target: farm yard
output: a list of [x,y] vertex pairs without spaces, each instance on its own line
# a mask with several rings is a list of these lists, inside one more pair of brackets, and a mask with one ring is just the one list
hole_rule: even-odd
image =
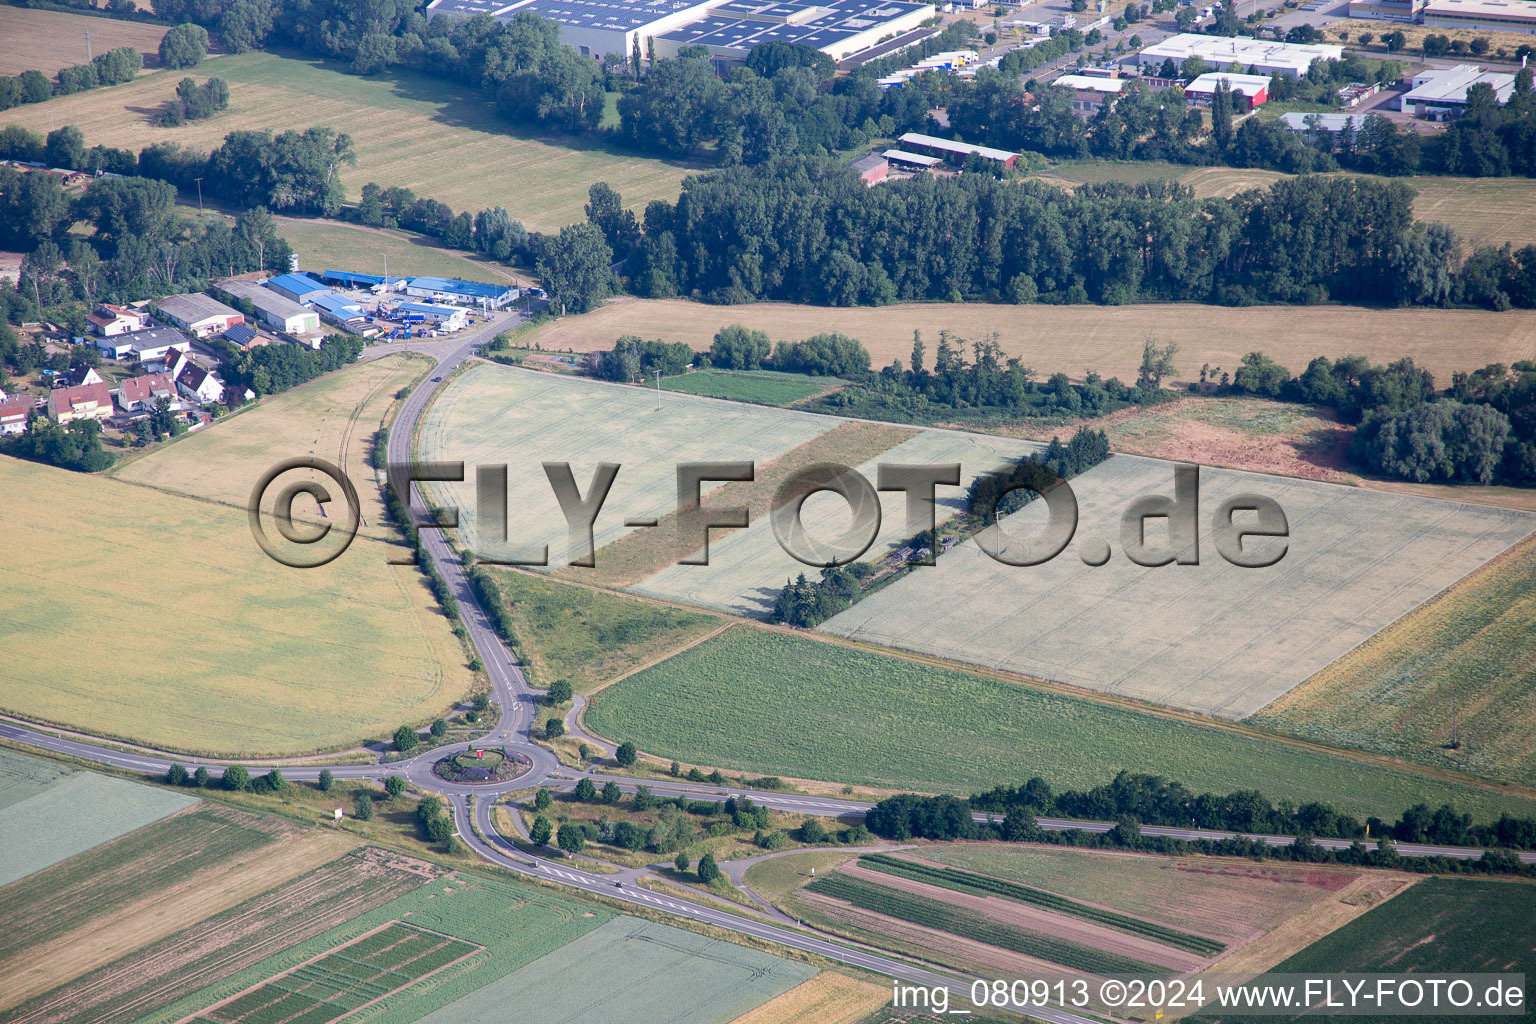
[[[1197,565],[1142,567],[1119,555],[1097,568],[1068,552],[1042,565],[1006,566],[979,547],[994,544],[991,529],[944,552],[933,569],[917,570],[827,621],[820,629],[841,636],[1226,718],[1247,717],[1535,529],[1536,515],[1390,494],[1320,483],[1205,468],[1200,471],[1200,513],[1235,495],[1260,494],[1278,502],[1290,525],[1285,557],[1269,568],[1242,568],[1217,555],[1207,532]],[[1173,464],[1120,454],[1072,480],[1079,512],[1077,544],[1121,542],[1120,516],[1140,495],[1172,493]],[[1011,516],[1002,532],[1001,557],[1019,557],[1023,539],[1040,536],[1049,513],[1045,502],[1033,502]],[[1154,550],[1166,540],[1166,527],[1153,526],[1148,535]]]
[[[396,547],[361,535],[341,559],[301,573],[274,562],[256,548],[245,511],[150,488],[9,459],[0,460],[0,491],[48,496],[48,514],[7,502],[0,514],[11,552],[0,568],[0,583],[14,599],[6,664],[0,668],[0,702],[8,713],[168,749],[196,752],[291,754],[331,749],[393,732],[401,722],[430,720],[469,692],[473,679],[462,651],[416,569],[387,565]],[[93,634],[110,622],[113,642],[80,645],[68,660],[57,657],[57,636]],[[166,637],[175,634],[175,658],[167,654]]]
[[[425,413],[417,436],[422,458],[464,461],[466,482],[428,485],[439,505],[459,508],[460,534],[466,546],[485,558],[504,554],[492,538],[480,536],[476,514],[475,467],[506,464],[509,494],[508,546],[515,551],[537,551],[546,544],[552,567],[568,563],[567,524],[541,463],[546,461],[569,462],[579,489],[586,494],[597,463],[618,463],[621,467],[593,531],[598,550],[627,534],[626,519],[664,516],[677,509],[677,465],[687,462],[752,460],[761,464],[826,432],[836,421],[804,413],[728,404],[681,394],[663,395],[659,403],[654,393],[504,366],[476,365],[452,382]],[[671,533],[665,526],[652,532]]]
[[147,68],[157,65],[159,44],[167,29],[163,26],[7,5],[0,8],[0,37],[7,41],[0,55],[0,75],[17,75],[26,70],[38,70],[51,77],[59,69],[88,62],[85,32],[90,31],[90,53],[98,55],[116,47],[131,46],[142,51]]
[[[766,617],[785,582],[801,574],[814,577],[815,571],[784,551],[764,510],[747,530],[735,531],[712,541],[709,566],[671,564],[631,587],[634,592],[688,602],[743,616]],[[960,486],[938,489],[936,521],[941,523],[963,510],[965,490],[974,478],[1040,450],[1040,445],[987,435],[925,429],[859,464],[851,461],[855,453],[831,452],[831,462],[854,465],[858,473],[872,485],[877,484],[879,464],[961,464]],[[829,543],[850,528],[853,521],[846,501],[825,493],[807,498],[802,508],[802,522],[809,537]],[[878,533],[865,558],[872,561],[896,551],[918,531],[908,527],[903,491],[880,492],[881,521]]]
[[762,370],[754,371],[734,371],[706,369],[662,380],[661,387],[666,390],[764,405],[783,406],[833,390],[846,383],[837,378],[809,377],[805,375]]
[[503,1024],[509,1006],[539,1006],[540,1019],[553,1021],[628,1020],[665,1020],[672,1024],[723,1024],[812,978],[818,970],[804,964],[661,924],[620,916],[560,949],[420,1019],[422,1024]]
[[[254,483],[269,467],[286,458],[303,455],[316,456],[337,465],[355,485],[362,507],[362,533],[393,540],[396,531],[384,523],[382,494],[371,459],[376,434],[394,408],[396,392],[421,380],[433,365],[429,358],[403,354],[358,363],[270,398],[254,407],[118,466],[108,474],[119,480],[217,503],[244,512]],[[324,483],[326,478],[317,473],[284,475],[283,481],[305,477]],[[263,509],[270,515],[270,500]],[[302,502],[294,511],[302,515]]]
[[[7,1024],[69,1024],[88,1019],[100,1024],[130,1024],[148,1015],[171,1022],[212,1002],[197,995],[210,987],[230,995],[275,972],[261,968],[272,957],[287,957],[287,967],[337,943],[333,941],[311,951],[306,943],[440,877],[442,871],[426,863],[372,848],[351,852],[202,920],[186,923],[180,930],[21,1005],[7,1015]],[[352,933],[357,934],[383,921],[372,921]]]
[[[651,199],[675,200],[690,164],[622,154],[588,139],[533,135],[497,119],[492,102],[441,80],[398,69],[380,78],[349,75],[319,59],[254,52],[213,58],[186,72],[145,75],[131,83],[18,107],[6,113],[6,119],[45,135],[53,125],[73,124],[84,133],[86,143],[140,149],[155,142],[170,141],[207,152],[234,130],[288,130],[324,125],[353,137],[358,164],[339,169],[348,195],[355,200],[366,182],[411,188],[418,194],[470,212],[501,204],[530,230],[550,232],[583,219],[590,185],[604,180],[621,194],[627,206],[639,210]],[[215,117],[169,129],[150,125],[150,113],[174,95],[177,82],[185,75],[200,83],[212,76],[224,77],[230,88],[229,109]]]
[[214,803],[202,803],[0,888],[0,918],[10,923],[0,938],[0,973],[8,980],[0,997],[0,1013],[14,1006],[207,917],[334,859],[357,843],[345,835],[298,829],[287,822]]
[[[1523,973],[1529,979],[1536,967],[1536,888],[1526,883],[1431,877],[1311,944],[1274,967],[1275,972],[1431,974],[1453,972]],[[1408,1024],[1423,1017],[1374,1014],[1368,1017],[1339,1017],[1340,1021],[1374,1021],[1389,1024]],[[1234,1022],[1295,1020],[1299,1017],[1242,1017],[1225,1014],[1221,1020]],[[1496,1015],[1464,1018],[1482,1021],[1497,1020]]]
[[0,886],[4,886],[199,803],[196,798],[91,772],[79,771],[54,772],[51,765],[36,771],[27,763],[35,760],[8,750],[0,750],[0,762],[12,779],[22,775],[27,781],[9,787],[11,793],[31,792],[0,807]]
[[719,628],[722,622],[717,616],[687,611],[603,591],[552,581],[529,572],[495,570],[494,575],[517,638],[525,672],[533,686],[545,687],[554,680],[567,679],[577,693],[587,693],[604,682],[673,651]]
[[1331,744],[1359,748],[1436,767],[1459,769],[1489,778],[1526,785],[1536,783],[1536,563],[1536,538],[1529,538],[1428,603],[1409,614],[1258,713],[1251,721],[1267,728]]
[[[909,361],[914,330],[919,330],[931,351],[942,331],[973,340],[996,334],[1004,354],[1021,358],[1042,379],[1057,371],[1079,378],[1086,369],[1133,382],[1147,336],[1178,343],[1178,380],[1196,380],[1202,363],[1230,373],[1248,351],[1261,350],[1297,374],[1316,356],[1360,355],[1384,364],[1408,355],[1447,385],[1453,371],[1471,371],[1489,363],[1536,359],[1536,313],[1422,309],[1372,309],[1344,306],[1273,306],[1240,308],[1181,304],[1093,306],[903,303],[880,307],[838,308],[765,302],[746,307],[714,306],[682,300],[617,299],[588,314],[558,319],[523,337],[519,343],[583,352],[609,348],[624,334],[682,342],[707,351],[716,332],[735,322],[766,332],[775,339],[800,339],[824,332],[840,332],[863,341],[877,369],[895,360]],[[1442,344],[1447,337],[1459,339],[1455,347]]]
[[[1177,779],[1196,792],[1257,789],[1272,799],[1328,802],[1346,814],[1394,816],[1420,800],[1435,806],[1448,801],[1484,822],[1504,811],[1528,816],[1536,805],[1518,797],[1317,752],[1263,737],[1168,718],[827,642],[743,625],[598,692],[584,715],[587,726],[601,735],[626,738],[657,757],[744,771],[886,788],[967,794],[1039,775],[1057,789],[1105,785],[1122,769]],[[708,693],[710,714],[699,715],[700,693]],[[771,711],[775,729],[757,727]]]

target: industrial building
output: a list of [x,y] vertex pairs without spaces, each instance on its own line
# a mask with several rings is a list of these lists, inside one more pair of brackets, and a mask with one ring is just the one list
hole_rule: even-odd
[[1286,77],[1299,78],[1305,75],[1314,60],[1341,60],[1344,46],[1335,44],[1295,44],[1240,37],[1223,37],[1183,33],[1147,47],[1125,59],[1141,66],[1159,67],[1169,58],[1181,69],[1185,60],[1196,55],[1215,70],[1245,72],[1251,68],[1261,75],[1279,74]]
[[320,274],[320,281],[332,286],[358,290],[368,290],[373,292],[402,291],[408,282],[407,278],[356,273],[344,271],[327,270]]
[[1531,0],[1431,0],[1422,9],[1420,19],[1423,25],[1449,28],[1508,31],[1536,34],[1536,3]]
[[311,296],[308,304],[326,321],[354,333],[362,333],[367,327],[367,315],[362,307],[336,292],[328,290],[320,294]]
[[968,157],[975,156],[985,160],[995,161],[1011,169],[1019,157],[1018,153],[982,146],[974,145],[908,131],[897,140],[904,149],[937,157],[956,164],[963,164]]
[[1067,74],[1059,77],[1049,84],[1054,86],[1073,90],[1074,96],[1072,107],[1075,112],[1087,115],[1095,114],[1107,101],[1119,95],[1126,85],[1136,80],[1123,78],[1110,78],[1080,74]]
[[1350,0],[1348,7],[1348,16],[1352,18],[1414,22],[1424,5],[1424,0]]
[[1202,106],[1211,106],[1218,89],[1224,85],[1231,92],[1235,111],[1245,112],[1266,102],[1270,80],[1269,76],[1216,72],[1201,75],[1185,86],[1184,95],[1191,103]]
[[220,334],[232,326],[243,323],[244,317],[240,312],[202,293],[189,293],[168,296],[158,301],[156,307],[160,316],[175,326],[197,337],[204,338]]
[[1412,89],[1399,98],[1399,109],[1430,120],[1443,120],[1460,115],[1465,109],[1468,91],[1475,85],[1486,84],[1493,90],[1495,101],[1500,105],[1505,104],[1514,91],[1515,75],[1507,73],[1485,72],[1478,65],[1463,64],[1450,69],[1425,69],[1412,77]]
[[1279,115],[1279,122],[1290,130],[1306,134],[1310,141],[1321,135],[1338,135],[1344,133],[1352,134],[1359,131],[1364,125],[1367,116],[1380,116],[1368,114],[1364,116],[1345,113],[1312,113],[1290,112]]
[[265,282],[267,288],[271,289],[294,302],[301,304],[305,303],[315,296],[332,290],[327,286],[322,284],[314,278],[302,273],[290,273],[275,277]]
[[892,148],[886,150],[881,154],[890,165],[899,165],[905,168],[925,171],[944,164],[940,158]]
[[467,311],[463,308],[416,302],[402,302],[396,306],[394,312],[397,318],[404,320],[408,323],[418,319],[444,330],[455,331],[467,326]]
[[273,290],[246,281],[229,280],[221,283],[217,287],[237,301],[248,301],[255,310],[258,320],[280,331],[291,334],[300,334],[319,331],[319,317],[317,313],[302,306]]
[[435,0],[427,6],[428,15],[441,13],[468,16],[485,14],[505,21],[526,10],[558,25],[562,40],[583,55],[599,59],[609,54],[627,60],[635,48],[650,58],[675,57],[683,46],[704,45],[718,63],[742,62],[753,47],[771,41],[791,42],[816,48],[838,60],[862,52],[890,36],[916,28],[933,15],[933,5],[900,0],[632,0]]
[[872,185],[884,180],[888,176],[890,169],[889,161],[883,156],[871,154],[854,161],[851,165],[862,181],[868,185]]
[[428,299],[438,302],[492,309],[500,309],[516,300],[519,293],[517,289],[507,285],[495,285],[429,276],[409,279],[405,287],[406,294],[414,297]]

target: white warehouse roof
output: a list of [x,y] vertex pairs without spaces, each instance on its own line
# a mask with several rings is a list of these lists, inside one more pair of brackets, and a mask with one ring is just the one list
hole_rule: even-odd
[[1258,40],[1246,37],[1223,37],[1189,33],[1177,34],[1144,49],[1136,56],[1137,63],[1159,65],[1169,57],[1178,65],[1190,57],[1198,55],[1208,63],[1225,66],[1240,65],[1244,68],[1255,66],[1263,70],[1282,70],[1298,76],[1305,74],[1314,59],[1342,59],[1343,46],[1331,44],[1297,44]]
[[1067,74],[1059,77],[1049,84],[1078,90],[1108,93],[1118,93],[1135,79],[1119,78],[1107,78],[1077,74]]
[[1232,92],[1252,98],[1269,87],[1270,81],[1268,76],[1228,73],[1208,73],[1199,76],[1186,86],[1186,93],[1205,94],[1214,93],[1223,81]]
[[1487,84],[1493,89],[1497,103],[1501,105],[1507,102],[1514,89],[1515,75],[1507,73],[1485,72],[1477,65],[1463,64],[1450,69],[1424,71],[1414,76],[1412,89],[1401,97],[1401,109],[1406,110],[1414,104],[1443,105],[1465,104],[1467,92],[1476,84]]

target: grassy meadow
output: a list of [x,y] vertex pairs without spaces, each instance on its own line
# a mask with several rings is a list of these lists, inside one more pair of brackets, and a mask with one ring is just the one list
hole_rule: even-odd
[[1489,778],[1526,785],[1536,784],[1536,540],[1535,536],[1514,547],[1431,602],[1420,607],[1255,715],[1251,721],[1275,730],[1334,745],[1355,747],[1439,768],[1459,769]]
[[1536,802],[1340,757],[1242,733],[1148,714],[854,648],[741,626],[601,691],[586,711],[586,724],[600,735],[625,737],[656,757],[746,771],[889,788],[968,793],[1040,776],[1057,788],[1087,788],[1108,782],[1119,769],[1163,775],[1199,791],[1259,790],[1272,799],[1327,802],[1348,813],[1394,815],[1414,802],[1450,802],[1486,822],[1503,810],[1530,815]]
[[809,377],[805,375],[770,371],[734,371],[707,369],[661,381],[662,389],[698,395],[766,405],[783,406],[820,394],[844,383],[836,378]]
[[277,230],[299,256],[301,267],[307,271],[349,269],[357,272],[383,274],[387,262],[390,276],[440,276],[494,283],[510,283],[514,278],[503,266],[460,251],[444,248],[428,237],[398,230],[375,229],[334,221],[287,217],[279,217]]
[[0,504],[0,522],[11,552],[0,566],[0,585],[11,597],[6,660],[0,667],[0,707],[14,715],[170,749],[231,755],[304,753],[344,746],[391,733],[403,722],[430,721],[467,694],[473,682],[466,658],[415,567],[387,565],[398,547],[361,534],[346,554],[320,568],[300,571],[278,564],[257,549],[246,512],[208,500],[8,459],[0,459],[0,491],[21,499]]
[[577,693],[586,693],[613,678],[663,656],[721,626],[720,616],[683,610],[658,603],[550,580],[526,571],[494,570],[533,686],[545,687],[555,679],[567,679]]
[[[0,117],[46,135],[50,125],[74,124],[83,131],[88,145],[102,144],[138,150],[154,142],[171,141],[204,151],[217,147],[229,131],[260,129],[278,131],[324,125],[353,137],[358,164],[340,169],[349,196],[356,198],[365,182],[407,187],[463,211],[501,205],[532,230],[551,231],[583,219],[589,186],[606,180],[636,210],[656,198],[675,200],[689,165],[626,154],[589,139],[538,135],[498,120],[491,102],[454,84],[405,71],[372,78],[350,75],[318,59],[253,52],[209,59],[195,69],[145,75],[135,82],[16,108]],[[226,79],[230,88],[229,110],[209,119],[173,128],[156,128],[148,120],[185,75],[200,82],[213,75]]]
[[834,308],[767,302],[744,306],[714,306],[680,300],[614,300],[590,313],[551,321],[519,340],[549,350],[589,351],[609,348],[624,334],[686,342],[699,351],[708,349],[716,332],[734,322],[765,331],[775,339],[801,339],[834,330],[862,340],[877,369],[896,359],[909,362],[914,330],[920,330],[931,353],[942,330],[972,340],[994,335],[1005,354],[1017,356],[1041,378],[1058,371],[1078,377],[1087,369],[1133,382],[1147,337],[1179,343],[1176,380],[1195,380],[1204,362],[1217,371],[1235,371],[1243,355],[1257,348],[1299,374],[1314,356],[1363,355],[1381,364],[1409,355],[1447,384],[1452,372],[1481,368],[1488,363],[1536,359],[1536,312],[1366,308],[1342,306],[1272,306],[1237,308],[1184,304],[1105,306],[909,303],[880,307]]

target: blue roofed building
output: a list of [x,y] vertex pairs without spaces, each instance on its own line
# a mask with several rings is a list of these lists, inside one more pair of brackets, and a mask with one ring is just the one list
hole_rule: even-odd
[[265,282],[265,286],[295,303],[304,303],[317,294],[330,291],[330,288],[306,274],[298,273],[288,273],[273,278]]
[[329,290],[311,297],[307,304],[319,314],[323,320],[354,333],[362,333],[367,325],[367,315],[362,307],[336,292]]
[[516,300],[519,294],[518,289],[507,285],[497,285],[436,277],[418,277],[410,279],[405,288],[407,295],[443,303],[492,309],[499,309]]
[[394,317],[407,323],[425,323],[446,330],[458,330],[467,325],[467,310],[460,307],[418,302],[401,302],[395,307]]
[[408,280],[407,278],[357,273],[345,271],[328,270],[320,273],[320,279],[323,283],[337,287],[356,289],[366,289],[374,291],[395,291],[402,290]]

